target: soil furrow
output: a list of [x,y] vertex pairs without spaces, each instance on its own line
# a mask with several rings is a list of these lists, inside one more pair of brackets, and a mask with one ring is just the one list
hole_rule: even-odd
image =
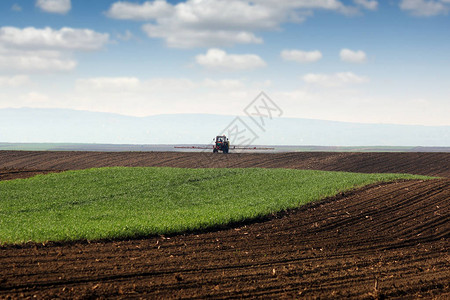
[[[426,181],[403,181],[386,184],[378,184],[352,191],[275,216],[267,220],[212,232],[118,241],[99,241],[67,243],[32,244],[0,247],[0,298],[83,298],[232,298],[394,298],[445,297],[450,294],[450,257],[448,240],[450,236],[450,178]],[[235,154],[226,156],[192,153],[136,153],[28,152],[0,151],[0,180],[18,178],[18,174],[25,176],[51,171],[107,166],[116,166],[227,167],[281,167],[364,172],[397,172],[450,177],[450,153],[296,153],[274,154]]]

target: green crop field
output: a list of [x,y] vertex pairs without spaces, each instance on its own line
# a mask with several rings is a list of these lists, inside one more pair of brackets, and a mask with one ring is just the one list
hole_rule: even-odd
[[126,238],[162,234],[169,234],[204,229],[268,215],[337,194],[339,192],[377,182],[382,182],[400,179],[429,179],[429,177],[397,174],[361,174],[353,173],[282,169],[192,169],[170,168],[133,168],[116,167],[83,170],[36,176],[28,179],[19,179],[0,182],[0,244],[17,244],[31,241],[36,242],[77,240],[81,239]]

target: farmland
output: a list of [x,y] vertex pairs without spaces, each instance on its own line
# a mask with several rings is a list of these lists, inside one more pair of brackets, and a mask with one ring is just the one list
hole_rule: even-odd
[[264,217],[285,210],[295,208],[301,205],[335,195],[340,192],[378,182],[385,182],[403,179],[429,179],[428,177],[396,174],[366,174],[304,170],[272,169],[224,169],[219,172],[215,169],[145,168],[110,167],[36,176],[28,179],[0,182],[0,199],[4,199],[0,204],[0,243],[12,243],[61,241],[87,239],[107,239],[128,238],[161,234],[170,234],[207,229]]
[[[37,174],[101,167],[126,166],[200,168],[226,167],[232,172],[237,168],[251,167],[305,169],[370,173],[408,173],[444,177],[431,180],[414,180],[372,184],[366,187],[341,193],[267,219],[202,233],[198,232],[123,240],[12,245],[0,247],[0,297],[65,297],[69,298],[94,297],[158,297],[162,298],[199,297],[336,297],[370,298],[435,296],[445,298],[450,292],[448,239],[450,234],[450,155],[446,153],[304,153],[209,155],[194,153],[121,153],[77,152],[0,152],[0,179],[22,178]],[[34,177],[31,181],[43,179],[47,177]]]

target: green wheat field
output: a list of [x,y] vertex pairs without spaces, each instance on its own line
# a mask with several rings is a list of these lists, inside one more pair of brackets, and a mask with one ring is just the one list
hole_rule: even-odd
[[205,229],[265,216],[289,209],[345,191],[373,183],[391,181],[401,179],[430,179],[430,177],[401,174],[369,174],[283,169],[261,169],[257,168],[231,169],[142,168],[113,167],[71,171],[0,182],[0,244],[19,244],[29,242],[39,242],[131,238],[155,235],[172,234]]

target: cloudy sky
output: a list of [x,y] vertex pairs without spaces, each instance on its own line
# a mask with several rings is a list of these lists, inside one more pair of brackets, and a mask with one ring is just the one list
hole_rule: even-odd
[[247,104],[263,90],[283,109],[285,117],[293,117],[356,122],[435,125],[450,125],[450,0],[348,0],[187,0],[183,1],[45,0],[0,0],[0,108],[22,107],[61,108],[117,113],[134,116],[181,113],[209,113],[241,116]]

